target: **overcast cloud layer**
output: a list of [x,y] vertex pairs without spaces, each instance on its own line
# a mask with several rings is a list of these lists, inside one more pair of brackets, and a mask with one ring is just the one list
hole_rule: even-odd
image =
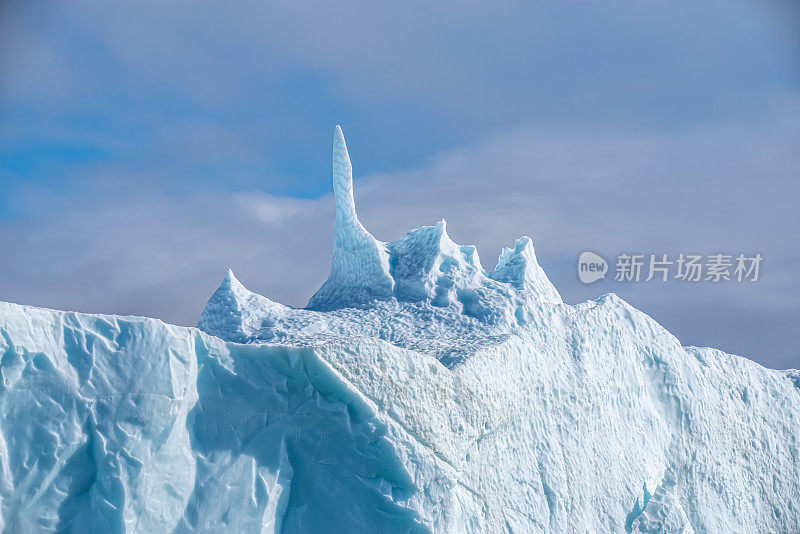
[[[712,2],[692,7],[591,2],[532,5],[397,6],[304,4],[287,9],[249,3],[226,9],[207,2],[140,3],[124,8],[87,3],[18,2],[0,4],[0,299],[60,309],[155,316],[177,324],[195,324],[207,298],[230,266],[248,287],[284,303],[301,306],[326,277],[331,254],[330,146],[333,124],[342,123],[355,167],[357,204],[362,221],[379,239],[392,240],[411,228],[446,218],[450,235],[458,242],[477,244],[484,267],[492,270],[501,247],[523,234],[533,237],[540,261],[568,303],[613,291],[653,316],[687,344],[713,345],[775,367],[800,367],[794,334],[800,329],[796,203],[800,170],[800,47],[796,3]],[[575,258],[588,248],[612,260],[620,253],[760,253],[766,258],[757,284],[616,283],[611,279],[586,287],[576,279]]]

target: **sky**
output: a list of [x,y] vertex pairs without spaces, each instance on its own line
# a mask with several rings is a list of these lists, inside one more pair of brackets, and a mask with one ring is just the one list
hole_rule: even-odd
[[[569,304],[614,292],[661,323],[687,345],[714,346],[774,368],[800,367],[800,282],[797,277],[800,184],[800,4],[791,0],[710,0],[703,2],[511,2],[295,3],[182,1],[113,3],[10,0],[0,3],[0,300],[59,309],[156,317],[175,324],[195,325],[205,302],[231,267],[246,287],[288,305],[303,306],[328,275],[332,250],[331,144],[334,124],[342,124],[354,168],[356,200],[361,220],[378,239],[394,240],[408,230],[446,218],[450,236],[461,244],[476,244],[484,267],[491,270],[501,249],[522,235],[532,236],[540,263]],[[758,282],[617,282],[612,274],[589,286],[577,280],[577,256],[584,250],[596,251],[613,265],[619,253],[763,255]]]

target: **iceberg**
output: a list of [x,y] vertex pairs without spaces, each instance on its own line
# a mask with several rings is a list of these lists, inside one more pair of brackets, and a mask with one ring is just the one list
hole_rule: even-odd
[[5,532],[591,532],[800,532],[800,373],[775,370],[711,348],[687,347],[652,319],[611,293],[577,305],[565,304],[537,262],[532,240],[525,236],[503,251],[493,271],[483,269],[475,247],[453,243],[443,222],[414,230],[392,243],[379,242],[357,219],[353,191],[352,167],[340,127],[334,133],[333,186],[336,205],[333,261],[328,279],[303,309],[285,306],[250,291],[229,271],[206,305],[196,328],[177,327],[149,318],[80,314],[0,302],[0,528]]

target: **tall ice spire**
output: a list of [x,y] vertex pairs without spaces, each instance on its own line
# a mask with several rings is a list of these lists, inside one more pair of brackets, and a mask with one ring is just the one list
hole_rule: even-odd
[[[352,166],[341,127],[337,125],[334,132],[332,165],[333,173],[333,187],[336,205],[336,224],[340,225],[346,221],[348,225],[356,225],[361,226],[357,218],[353,193]],[[336,236],[340,235],[337,230]]]
[[385,243],[376,240],[359,221],[356,213],[353,192],[352,167],[341,127],[337,125],[334,132],[333,147],[333,185],[336,207],[336,213],[334,225],[334,251],[332,265],[328,279],[309,301],[307,308],[324,310],[359,305],[374,299],[387,298],[391,296],[394,283],[389,271],[389,258]]

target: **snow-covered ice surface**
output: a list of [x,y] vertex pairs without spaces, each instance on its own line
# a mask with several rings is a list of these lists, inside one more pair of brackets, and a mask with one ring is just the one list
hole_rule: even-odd
[[685,347],[655,321],[612,294],[577,305],[565,305],[536,262],[531,239],[523,238],[504,252],[493,272],[483,270],[474,247],[459,246],[447,237],[444,222],[413,231],[393,243],[378,242],[358,221],[353,200],[350,160],[339,128],[334,139],[335,247],[330,277],[304,310],[287,307],[249,291],[229,272],[207,305],[197,329],[172,326],[153,319],[77,314],[0,303],[0,524],[5,532],[697,532],[800,533],[800,373],[765,369],[752,361],[708,348]]

